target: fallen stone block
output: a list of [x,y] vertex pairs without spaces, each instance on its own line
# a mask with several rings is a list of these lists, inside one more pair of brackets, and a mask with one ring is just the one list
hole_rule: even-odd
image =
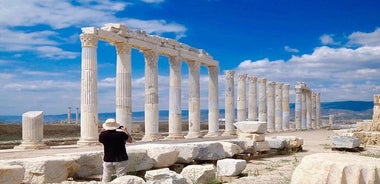
[[128,162],[127,171],[130,172],[140,171],[152,169],[155,161],[151,158],[148,156],[147,151],[146,149],[132,147],[127,150],[128,156]]
[[18,184],[23,183],[24,176],[25,170],[22,166],[18,165],[12,165],[0,164],[0,183]]
[[266,122],[254,121],[241,121],[234,123],[234,126],[240,131],[244,133],[251,133],[264,134],[266,132],[267,128],[267,124]]
[[348,148],[348,149],[352,148],[356,148],[360,146],[360,140],[359,138],[344,136],[334,136],[331,138],[332,144],[332,148]]
[[258,152],[262,152],[269,151],[270,149],[268,142],[264,141],[265,142],[256,142],[256,151]]
[[303,139],[299,137],[295,136],[274,136],[279,139],[283,139],[287,140],[287,144],[289,148],[301,148],[303,144]]
[[115,179],[110,182],[112,184],[144,184],[146,183],[143,178],[137,176],[131,175],[124,175],[126,176],[122,176]]
[[216,170],[214,165],[212,164],[207,164],[203,165],[191,165],[187,166],[182,170],[181,175],[185,177],[188,183],[209,183],[213,180],[215,179],[216,174]]
[[267,137],[265,141],[268,142],[269,147],[272,149],[283,149],[288,147],[288,142],[287,140],[283,138],[273,137]]
[[217,161],[217,176],[236,176],[240,174],[246,167],[247,164],[245,160],[239,159],[223,159]]
[[178,156],[177,163],[189,163],[193,161],[197,156],[199,152],[199,148],[197,145],[191,144],[179,145],[181,144],[175,144],[174,147],[175,150],[179,152]]
[[176,173],[177,172],[172,171],[167,168],[163,168],[161,169],[151,170],[147,171],[145,175],[146,183],[149,184],[161,184],[165,183],[176,184],[187,184],[187,182],[185,178],[181,175]]
[[194,143],[190,143],[196,145],[199,147],[199,152],[195,160],[218,160],[224,158],[225,158],[225,152],[221,143],[217,142],[198,142]]
[[79,166],[79,170],[74,173],[74,177],[86,177],[94,175],[102,174],[103,154],[102,150],[97,152],[85,152],[75,153],[57,154],[57,156],[69,158],[75,160],[75,161]]
[[361,156],[349,154],[331,153],[316,153],[318,154],[309,155],[304,157],[299,165],[297,166],[292,175],[291,184],[318,183],[348,183],[352,184],[373,183],[380,183],[380,159],[371,157]]
[[236,133],[238,134],[238,139],[241,140],[253,140],[258,142],[262,142],[265,141],[265,134],[249,133],[240,132]]
[[227,142],[218,142],[222,144],[225,154],[225,157],[230,158],[237,154],[243,153],[244,150],[239,146],[235,144]]

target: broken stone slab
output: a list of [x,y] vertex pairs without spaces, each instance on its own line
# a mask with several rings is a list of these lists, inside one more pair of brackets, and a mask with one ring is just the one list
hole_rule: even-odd
[[304,142],[302,138],[295,136],[274,136],[279,139],[283,139],[287,140],[288,147],[291,148],[301,148]]
[[265,142],[256,142],[256,151],[258,152],[262,152],[269,151],[270,149],[269,145],[267,141],[263,141]]
[[353,134],[356,129],[341,129],[339,130],[333,130],[334,134],[338,136],[353,136]]
[[146,183],[151,184],[162,184],[166,183],[175,184],[188,184],[185,178],[181,175],[176,173],[177,172],[172,171],[167,168],[163,168],[161,169],[151,170],[147,171],[145,175]]
[[236,176],[240,174],[245,169],[247,164],[246,160],[238,159],[223,159],[217,161],[217,176]]
[[212,164],[207,164],[203,165],[191,165],[187,166],[182,170],[181,175],[185,177],[188,183],[209,183],[213,180],[215,179],[216,173],[216,169],[214,165]]
[[25,170],[21,165],[13,165],[1,164],[0,162],[0,183],[5,183],[16,184],[23,183],[24,176]]
[[246,133],[251,133],[264,134],[266,132],[267,128],[267,124],[266,122],[254,121],[241,121],[234,123],[234,126],[240,131]]
[[127,150],[128,158],[128,162],[127,171],[129,172],[133,172],[147,170],[152,169],[155,161],[151,158],[148,156],[147,151],[146,149],[137,148],[133,147],[131,147]]
[[218,142],[221,143],[225,152],[225,157],[230,158],[237,154],[243,153],[244,151],[241,147],[235,144],[227,142]]
[[211,142],[203,142],[189,143],[192,144],[197,145],[199,148],[199,152],[195,160],[217,160],[225,158],[225,152],[223,148],[223,145],[219,142],[215,142],[209,141]]
[[236,133],[238,134],[238,139],[241,140],[253,140],[258,142],[262,142],[265,141],[265,134],[249,133],[240,132]]
[[380,132],[370,131],[364,131],[360,132],[354,132],[353,137],[359,138],[360,139],[362,144],[367,145],[380,145]]
[[174,147],[175,150],[179,152],[178,156],[177,163],[189,163],[193,161],[197,156],[199,152],[199,148],[197,145],[191,144],[184,144],[186,145],[179,144],[175,144]]
[[334,136],[331,138],[332,144],[332,148],[358,148],[360,145],[360,139],[358,138],[346,136]]
[[86,177],[94,175],[102,174],[103,154],[102,150],[97,152],[85,152],[73,153],[57,154],[55,155],[62,157],[66,157],[75,160],[75,161],[79,166],[79,170],[74,173],[74,177]]
[[228,140],[224,140],[220,142],[227,142],[232,143],[238,145],[241,149],[242,147],[243,152],[241,153],[255,153],[256,149],[256,141],[252,140],[241,140],[235,139],[232,139]]
[[268,144],[271,149],[283,149],[288,147],[288,142],[285,138],[281,138],[273,136],[274,137],[268,137],[264,140],[269,143]]
[[380,183],[380,177],[379,173],[380,167],[380,159],[371,157],[354,155],[352,154],[330,153],[318,153],[310,155],[304,157],[299,165],[297,166],[292,175],[291,184],[318,183],[348,183],[352,184],[373,183]]
[[356,130],[359,131],[370,131],[371,129],[371,125],[372,121],[364,121],[362,122],[357,122],[356,125]]
[[144,184],[146,183],[143,178],[137,176],[131,175],[126,175],[124,176],[118,177],[110,182],[112,184]]

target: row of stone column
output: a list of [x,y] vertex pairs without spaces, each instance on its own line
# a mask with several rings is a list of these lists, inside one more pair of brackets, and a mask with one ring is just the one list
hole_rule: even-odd
[[[82,68],[81,101],[81,138],[77,144],[87,144],[96,143],[98,134],[97,127],[98,118],[97,105],[97,53],[96,53],[98,38],[92,34],[81,34],[82,50]],[[115,43],[117,52],[116,81],[116,121],[130,129],[132,128],[132,108],[131,63],[131,46],[126,43]],[[145,61],[145,104],[144,108],[145,114],[145,134],[143,138],[144,141],[155,141],[162,138],[159,132],[158,75],[158,53],[153,50],[143,50]],[[169,134],[168,139],[179,139],[184,138],[182,131],[181,100],[181,63],[183,58],[176,56],[169,56],[170,68],[169,101]],[[200,61],[187,61],[189,68],[189,131],[186,138],[196,138],[201,137],[200,128],[200,85],[199,81],[200,75]],[[209,74],[209,107],[208,122],[209,128],[207,136],[218,136],[219,129],[218,76],[219,70],[218,66],[207,66]]]
[[298,82],[295,86],[295,128],[296,130],[307,129],[316,129],[320,128],[321,124],[320,117],[320,93],[314,92],[309,88],[307,86],[304,82]]
[[[249,76],[246,74],[238,74],[237,95],[236,101],[237,103],[237,121],[254,121],[267,122],[267,127],[269,132],[278,131],[285,131],[289,129],[289,116],[290,112],[289,101],[289,84],[285,84],[271,81],[267,82],[267,78],[259,78],[255,76]],[[234,132],[234,128],[233,124],[235,120],[234,115],[235,110],[234,101],[234,78],[235,72],[232,70],[225,70],[226,82],[225,111],[225,128],[226,126],[225,134],[230,134]],[[247,94],[247,80],[248,78],[248,99]]]

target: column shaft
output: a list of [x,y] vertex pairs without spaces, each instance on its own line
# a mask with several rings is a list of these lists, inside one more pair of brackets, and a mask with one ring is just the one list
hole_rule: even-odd
[[302,129],[307,129],[307,122],[306,118],[307,114],[307,108],[306,97],[306,93],[307,93],[305,89],[303,89],[302,94]]
[[283,122],[282,100],[282,88],[283,84],[281,83],[276,83],[275,86],[275,130],[279,132],[284,130],[282,126]]
[[43,119],[43,112],[41,111],[31,111],[24,113],[22,116],[22,140],[21,145],[15,147],[15,149],[39,149],[48,147],[43,143],[43,128],[44,124]]
[[200,126],[200,84],[199,80],[200,74],[199,75],[200,66],[200,62],[196,61],[190,61],[189,63],[188,61],[189,69],[189,121],[189,131],[185,138],[197,138],[201,137]]
[[317,128],[316,121],[316,93],[312,92],[311,97],[312,108],[311,109],[311,114],[312,128],[315,129]]
[[311,129],[312,127],[312,120],[311,116],[312,108],[311,93],[311,92],[309,89],[306,93],[306,121],[307,129]]
[[158,141],[161,137],[159,133],[159,119],[158,96],[158,55],[154,51],[148,50],[150,51],[144,51],[145,61],[145,109],[144,107],[145,113],[145,134],[142,140],[145,141]]
[[283,126],[282,126],[284,131],[288,131],[289,129],[290,117],[290,106],[289,91],[290,85],[288,84],[284,84],[282,88],[282,101],[283,119],[283,123],[282,121]]
[[184,137],[182,134],[182,120],[181,99],[181,59],[178,57],[171,57],[169,58],[170,66],[170,81],[169,88],[170,86],[169,93],[169,134],[167,138],[170,139],[183,139]]
[[259,87],[259,108],[258,106],[259,114],[259,121],[262,122],[266,122],[267,120],[267,104],[266,91],[266,87],[267,79],[265,78],[260,78],[258,79]]
[[120,124],[128,128],[128,130],[132,130],[132,98],[131,93],[132,95],[131,74],[131,47],[125,43],[116,44],[117,54],[116,77],[116,121]]
[[269,81],[268,84],[267,105],[267,131],[269,132],[273,132],[275,129],[275,87],[274,89],[275,82]]
[[210,66],[208,67],[209,75],[209,85],[208,96],[209,100],[208,107],[208,132],[207,137],[214,137],[219,136],[219,105],[218,80],[219,68],[216,66]]
[[257,121],[258,119],[258,111],[257,113],[258,108],[257,99],[257,77],[248,77],[249,83],[249,89],[248,106],[248,120],[251,121]]
[[246,82],[247,74],[239,74],[238,77],[238,84],[237,88],[238,93],[237,100],[237,121],[244,121],[247,119],[246,116],[246,100],[247,102],[246,95]]
[[322,126],[322,122],[320,121],[321,115],[321,106],[320,97],[320,93],[316,93],[316,120],[317,128],[321,128]]
[[235,72],[232,70],[225,70],[226,87],[225,90],[225,130],[223,134],[223,135],[227,136],[236,134],[235,131],[234,125],[233,125],[235,117],[235,113],[234,90],[235,92],[234,85],[234,76]]
[[81,84],[81,137],[77,143],[80,145],[87,145],[98,144],[98,107],[97,89],[98,91],[97,82],[97,47],[98,39],[96,35],[92,34],[81,34],[80,36],[82,45],[82,49]]
[[298,84],[295,87],[295,129],[297,130],[301,130],[302,128],[302,96],[302,91],[303,91],[301,86],[300,83],[296,83]]

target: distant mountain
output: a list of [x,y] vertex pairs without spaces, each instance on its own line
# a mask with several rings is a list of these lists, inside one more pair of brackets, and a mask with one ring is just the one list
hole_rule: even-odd
[[340,101],[338,102],[322,102],[321,104],[321,108],[324,109],[339,109],[343,110],[360,111],[365,111],[371,109],[373,109],[373,102],[371,101]]

